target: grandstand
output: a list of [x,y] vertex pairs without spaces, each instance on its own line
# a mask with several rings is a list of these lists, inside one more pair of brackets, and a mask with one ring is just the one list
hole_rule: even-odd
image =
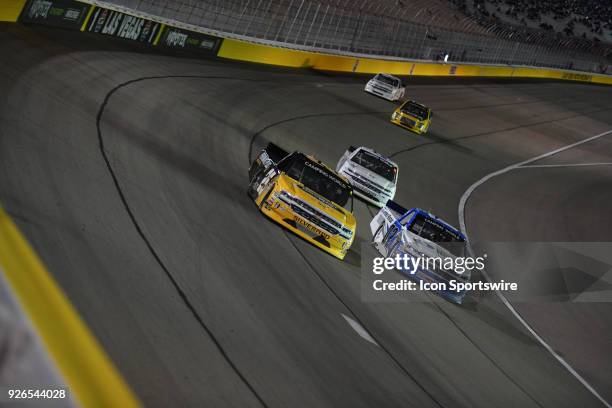
[[584,0],[458,0],[452,1],[468,15],[476,15],[477,18],[488,17],[495,19],[507,24],[520,25],[532,28],[537,28],[558,33],[597,41],[612,42],[612,3],[608,1]]

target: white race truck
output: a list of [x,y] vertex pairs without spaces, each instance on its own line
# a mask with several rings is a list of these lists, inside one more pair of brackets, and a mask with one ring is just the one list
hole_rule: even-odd
[[397,101],[404,97],[405,90],[400,79],[389,74],[379,73],[367,83],[364,90],[367,92],[391,101]]
[[398,175],[398,165],[388,158],[367,147],[356,147],[350,146],[340,159],[336,167],[337,172],[347,178],[353,188],[354,194],[368,202],[378,207],[382,207],[390,200],[394,198],[395,194]]

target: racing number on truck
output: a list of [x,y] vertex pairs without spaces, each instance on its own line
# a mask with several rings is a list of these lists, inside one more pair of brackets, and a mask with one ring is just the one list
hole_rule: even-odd
[[267,152],[264,149],[260,155],[259,159],[260,159],[265,168],[268,168],[274,166],[274,162],[272,160],[269,156]]
[[387,230],[387,231],[382,240],[382,242],[385,246],[387,245],[389,240],[397,233],[398,229],[397,225],[394,223],[392,224],[391,224]]
[[256,189],[258,195],[261,194],[261,193],[271,180],[277,173],[275,168],[273,167],[268,170],[268,171],[263,177],[262,179],[259,183]]
[[257,172],[251,184],[251,188],[256,192],[256,196],[260,196],[263,191],[268,187],[272,187],[270,183],[273,177],[275,177],[278,173],[275,167],[272,167],[267,170],[263,168]]

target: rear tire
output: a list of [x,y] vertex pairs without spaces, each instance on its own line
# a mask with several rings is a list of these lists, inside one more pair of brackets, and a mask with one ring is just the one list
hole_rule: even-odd
[[257,194],[255,189],[253,188],[252,184],[249,184],[247,190],[247,195],[253,200],[255,200],[257,198]]

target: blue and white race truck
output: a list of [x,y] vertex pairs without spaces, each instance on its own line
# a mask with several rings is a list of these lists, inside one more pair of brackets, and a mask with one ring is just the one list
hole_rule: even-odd
[[435,290],[438,294],[454,303],[461,304],[467,292],[451,290],[451,281],[467,283],[470,279],[470,271],[463,267],[456,267],[463,264],[466,254],[467,239],[460,231],[428,212],[418,208],[407,209],[390,200],[376,215],[371,222],[370,226],[373,237],[372,243],[381,255],[388,258],[402,257],[406,255],[410,258],[422,258],[421,266],[417,268],[399,270],[414,281],[421,281],[429,283],[440,282],[444,283],[445,290]]

